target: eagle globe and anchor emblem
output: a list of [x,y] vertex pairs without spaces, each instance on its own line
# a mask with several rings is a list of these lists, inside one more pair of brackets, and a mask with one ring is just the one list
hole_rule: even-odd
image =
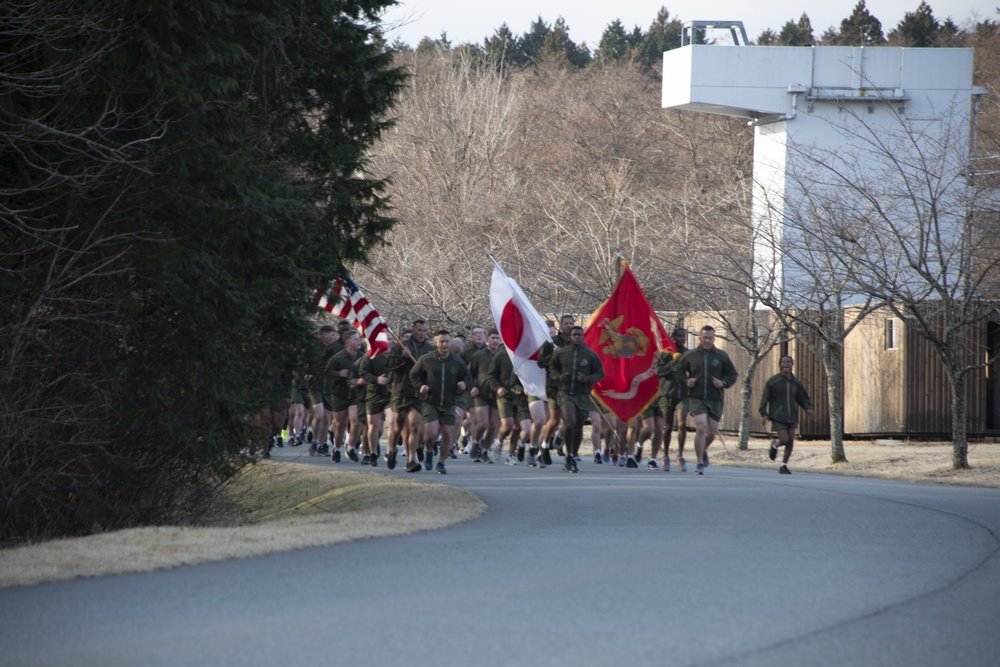
[[[629,360],[650,355],[649,366],[633,377],[631,383],[624,391],[603,390],[599,393],[608,399],[627,400],[634,398],[641,383],[654,375],[654,358],[649,353],[651,341],[644,331],[638,327],[629,327],[623,333],[621,329],[625,316],[623,315],[615,319],[605,318],[599,325],[601,332],[598,341],[603,347],[604,354],[618,359]],[[650,329],[657,339],[655,349],[659,350],[661,346],[655,320],[650,320]]]

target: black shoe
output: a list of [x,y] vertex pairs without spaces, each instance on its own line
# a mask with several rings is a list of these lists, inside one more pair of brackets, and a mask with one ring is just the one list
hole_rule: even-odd
[[314,443],[312,445],[311,443],[308,452],[309,456],[318,456],[319,454],[317,448]]
[[423,462],[424,458],[424,449],[423,445],[419,445],[416,453],[418,462]]
[[371,455],[369,458],[368,465],[371,467],[377,467],[378,465],[378,456],[377,454],[375,455]]
[[709,466],[709,459],[707,451],[703,454],[703,461],[702,461],[704,468],[708,468]]
[[321,455],[330,455],[330,450],[328,444],[324,443],[317,448],[318,453]]
[[625,467],[628,468],[633,468],[633,469],[638,467],[638,465],[635,459],[633,458],[628,458]]
[[595,452],[594,455],[594,463],[597,464],[603,464],[602,457],[600,452]]
[[772,440],[770,444],[768,455],[771,461],[776,460],[778,449],[776,441]]
[[779,474],[791,474],[791,473],[787,466],[783,464],[779,467]]
[[341,453],[339,449],[335,448],[332,454],[331,458],[332,462],[337,463],[341,462]]
[[569,455],[568,459],[570,463],[571,468],[570,469],[571,472],[576,473],[578,472],[578,469],[575,457]]
[[368,465],[370,464],[370,460],[371,458],[369,454],[364,454],[362,458],[361,459],[361,464],[364,465]]
[[561,446],[557,446],[557,455],[561,457],[565,457],[565,452]]
[[523,462],[525,458],[525,447],[523,444],[519,444],[516,451],[516,457],[519,462]]
[[566,457],[563,466],[563,470],[567,472],[572,472],[573,467],[574,463],[570,457]]
[[387,468],[392,471],[396,466],[396,459],[397,455],[394,447],[388,451],[387,456]]
[[458,457],[457,453],[454,448],[453,448],[450,453],[449,458],[452,459],[457,459]]
[[543,448],[541,451],[541,458],[542,462],[546,465],[552,465],[552,459],[551,454],[549,448]]
[[639,462],[640,464],[643,457],[643,446],[639,445],[636,452],[635,456],[635,460],[638,465]]
[[359,456],[354,448],[348,448],[347,455],[349,459],[355,462],[359,462]]
[[419,472],[422,467],[421,463],[417,461],[410,461],[406,466],[405,471],[408,473],[412,473]]

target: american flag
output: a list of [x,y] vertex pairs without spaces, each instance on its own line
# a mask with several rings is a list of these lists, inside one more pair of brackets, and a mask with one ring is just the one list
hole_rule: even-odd
[[335,278],[329,295],[320,292],[316,303],[319,307],[348,321],[357,328],[368,344],[368,357],[374,357],[389,349],[388,325],[353,281],[346,276]]

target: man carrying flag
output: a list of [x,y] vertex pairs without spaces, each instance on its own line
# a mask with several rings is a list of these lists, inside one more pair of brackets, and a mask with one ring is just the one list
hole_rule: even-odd
[[[656,373],[656,362],[659,351],[675,352],[675,347],[626,262],[619,281],[608,300],[594,313],[583,340],[601,359],[605,374],[594,386],[594,397],[621,421],[626,422],[641,414],[658,398],[659,382]],[[633,452],[629,452],[627,467],[637,467]]]
[[[534,449],[539,443],[543,426],[548,419],[546,403],[546,370],[538,366],[538,351],[544,343],[551,340],[548,328],[542,318],[516,282],[507,276],[493,257],[489,255],[494,264],[490,293],[491,310],[506,351],[501,353],[509,355],[513,370],[527,396],[528,406],[532,424],[530,438],[531,445]],[[550,464],[551,460],[546,449],[543,458],[544,463]],[[529,440],[528,434],[524,434],[523,439]]]
[[369,302],[359,288],[345,273],[344,274],[334,279],[331,297],[323,294],[318,295],[317,306],[331,313],[335,312],[341,318],[348,321],[361,333],[368,345],[368,357],[375,357],[389,349],[388,327],[385,321]]

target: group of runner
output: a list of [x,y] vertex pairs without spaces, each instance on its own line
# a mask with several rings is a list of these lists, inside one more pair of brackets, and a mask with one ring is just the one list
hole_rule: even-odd
[[[307,445],[310,456],[328,456],[337,464],[345,458],[374,467],[382,460],[381,436],[386,435],[385,465],[394,470],[402,447],[406,472],[431,471],[447,474],[445,460],[467,454],[474,462],[545,467],[553,464],[552,450],[563,459],[563,471],[577,473],[585,423],[590,422],[594,464],[639,468],[645,443],[651,441],[647,469],[688,472],[684,455],[689,415],[694,424],[695,472],[702,475],[709,464],[708,448],[716,437],[722,416],[725,389],[733,385],[738,373],[727,354],[715,346],[715,330],[709,325],[701,329],[694,349],[686,349],[688,330],[678,327],[671,335],[678,352],[660,352],[655,364],[661,393],[640,416],[627,423],[617,419],[592,398],[592,387],[605,376],[600,357],[583,342],[583,330],[571,315],[562,316],[558,328],[549,321],[551,339],[538,351],[538,365],[546,370],[546,399],[526,393],[496,330],[473,327],[467,338],[442,329],[430,334],[426,321],[418,320],[385,353],[368,358],[361,335],[347,321],[322,326],[314,355],[296,373],[281,421],[271,420],[272,435],[263,455],[269,457],[272,446]],[[774,461],[779,446],[785,448],[779,472],[787,474],[799,406],[813,413],[805,388],[792,373],[792,358],[781,358],[781,371],[767,381],[759,412],[777,434],[768,453]],[[673,431],[677,433],[676,459],[669,455]]]

